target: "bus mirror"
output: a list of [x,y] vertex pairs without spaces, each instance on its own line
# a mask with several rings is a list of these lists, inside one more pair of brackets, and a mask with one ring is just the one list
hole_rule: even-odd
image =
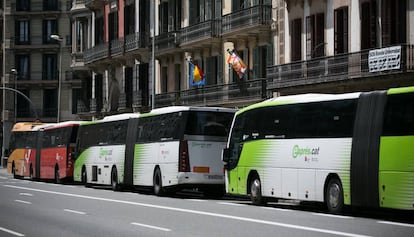
[[222,154],[222,160],[225,165],[227,165],[228,161],[229,163],[230,157],[230,149],[228,148],[224,148]]
[[78,154],[76,153],[78,152],[72,151],[70,154],[72,159],[76,159]]

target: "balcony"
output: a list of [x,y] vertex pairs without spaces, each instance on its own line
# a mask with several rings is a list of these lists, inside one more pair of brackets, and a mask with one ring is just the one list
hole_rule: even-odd
[[136,33],[127,35],[125,38],[125,52],[137,51],[141,49],[145,49],[145,52],[149,50],[145,48],[147,47],[149,42],[148,35],[147,33],[138,32]]
[[221,43],[219,39],[221,35],[221,20],[208,20],[210,21],[203,22],[183,28],[181,29],[180,34],[180,44],[181,48],[207,47],[211,47],[211,44],[217,43],[217,44]]
[[103,43],[90,48],[89,48],[84,51],[84,63],[86,64],[90,64],[99,60],[107,59],[109,56],[109,48],[107,43]]
[[174,53],[181,51],[179,47],[180,41],[180,32],[178,31],[174,31],[172,32],[162,33],[162,34],[155,36],[155,50],[156,56],[165,55],[165,54]]
[[120,39],[115,39],[110,41],[109,49],[110,55],[111,57],[115,57],[123,55],[124,51],[124,39],[122,38]]
[[232,105],[242,104],[248,101],[260,101],[266,97],[266,79],[258,79],[256,80],[242,81],[240,82],[222,85],[215,85],[181,91],[164,93],[156,95],[155,102],[155,107],[163,107],[173,105],[209,106]]
[[105,4],[109,2],[108,0],[85,0],[84,3],[86,7],[93,11],[93,10],[97,10],[102,9],[105,5]]
[[[370,78],[378,79],[381,77],[399,74],[403,72],[413,72],[414,68],[414,45],[402,45],[400,59],[395,62],[399,63],[399,69],[383,70],[369,70],[369,50],[366,50],[358,52],[318,58],[286,64],[267,67],[267,82],[268,90],[278,90],[287,88],[333,82],[345,81],[349,81],[353,79]],[[394,81],[401,79],[396,77]]]
[[246,9],[242,9],[238,11],[222,16],[222,37],[225,39],[235,39],[244,38],[249,36],[253,34],[261,34],[266,33],[267,35],[270,30],[271,22],[271,5],[258,5]]

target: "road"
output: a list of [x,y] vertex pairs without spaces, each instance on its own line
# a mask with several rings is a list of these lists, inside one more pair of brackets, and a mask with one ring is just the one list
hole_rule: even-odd
[[5,169],[0,168],[0,236],[71,236],[186,236],[342,236],[358,237],[367,236],[414,236],[414,221],[410,220],[411,216],[397,216],[397,220],[393,215],[376,214],[360,215],[331,215],[321,211],[318,207],[309,208],[301,206],[282,204],[273,204],[263,207],[253,206],[246,200],[239,200],[232,198],[226,198],[222,200],[206,199],[195,193],[191,194],[186,193],[177,195],[173,197],[157,197],[143,191],[115,192],[101,187],[87,188],[80,185],[57,185],[50,183],[25,180],[16,180],[6,173]]

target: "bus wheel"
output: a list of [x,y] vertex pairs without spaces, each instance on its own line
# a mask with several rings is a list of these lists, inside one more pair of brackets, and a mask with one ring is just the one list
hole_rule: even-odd
[[32,163],[30,166],[30,172],[29,170],[30,174],[30,179],[33,180],[34,179],[33,168]]
[[57,165],[55,168],[55,175],[54,180],[56,184],[60,184],[61,182],[60,176],[59,173],[59,168]]
[[339,213],[342,211],[344,204],[343,195],[343,191],[341,183],[337,178],[333,178],[329,180],[326,190],[325,197],[325,201],[329,212],[334,213]]
[[15,164],[13,161],[12,166],[12,170],[13,178],[16,179],[17,179],[17,177],[15,168]]
[[112,190],[114,191],[118,191],[120,190],[120,186],[118,182],[117,170],[116,167],[113,167],[111,173],[111,180]]
[[158,196],[163,196],[164,194],[164,188],[162,186],[162,178],[160,169],[157,167],[154,172],[153,181],[153,186],[154,194]]
[[260,180],[258,176],[254,176],[251,180],[250,187],[250,194],[251,200],[254,205],[263,205],[264,203],[264,199],[262,195],[261,188],[261,184]]
[[86,187],[87,185],[87,178],[86,167],[84,167],[86,166],[82,167],[81,179],[82,185],[83,183]]

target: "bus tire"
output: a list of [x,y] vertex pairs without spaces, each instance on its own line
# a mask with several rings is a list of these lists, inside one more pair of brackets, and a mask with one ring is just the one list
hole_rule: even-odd
[[81,178],[81,182],[85,187],[89,186],[87,184],[87,176],[86,167],[84,166],[82,167]]
[[118,178],[117,171],[116,167],[114,166],[111,171],[111,182],[112,190],[115,191],[120,191],[120,186],[118,182]]
[[61,182],[60,176],[59,173],[59,166],[56,165],[55,167],[55,171],[54,180],[56,184],[60,184]]
[[341,183],[338,178],[331,178],[329,181],[325,190],[325,202],[329,212],[334,213],[341,213],[344,205],[343,190]]
[[30,176],[29,176],[31,180],[34,180],[33,167],[31,163],[30,165],[30,169],[29,170]]
[[251,200],[254,205],[264,205],[265,203],[264,199],[262,195],[262,190],[260,178],[259,179],[258,175],[254,175],[251,179],[249,187],[250,187],[250,194]]
[[16,179],[18,178],[16,174],[15,165],[14,161],[12,164],[12,170],[13,178]]
[[159,196],[163,196],[165,194],[164,189],[162,185],[162,177],[161,172],[159,168],[160,167],[157,167],[154,172],[153,181],[153,190],[155,195]]

